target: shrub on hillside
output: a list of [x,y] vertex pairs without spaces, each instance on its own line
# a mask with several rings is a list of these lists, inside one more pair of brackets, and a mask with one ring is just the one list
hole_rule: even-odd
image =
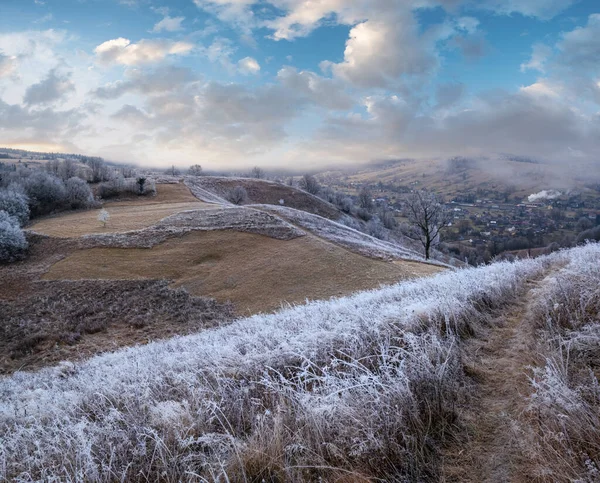
[[85,208],[90,207],[94,201],[93,195],[89,186],[88,183],[81,179],[76,177],[71,177],[66,182],[67,199],[69,204],[72,209]]
[[143,196],[156,194],[156,189],[154,181],[146,179],[141,186],[138,180],[142,178],[127,179],[122,177],[116,177],[118,178],[100,184],[97,190],[97,194],[100,198],[107,199],[125,195],[143,195]]
[[30,216],[29,199],[18,185],[11,185],[10,189],[0,189],[0,211],[2,210],[11,216],[16,218],[22,227],[28,221]]
[[19,259],[23,257],[28,245],[27,241],[17,218],[10,216],[5,210],[0,210],[0,263],[11,262]]
[[23,180],[23,187],[29,199],[29,203],[32,216],[36,216],[50,213],[65,206],[67,201],[67,191],[63,182],[55,176],[42,171],[34,171],[31,175]]
[[248,199],[248,195],[246,189],[241,186],[237,186],[232,189],[228,195],[228,200],[232,203],[238,205],[244,204]]

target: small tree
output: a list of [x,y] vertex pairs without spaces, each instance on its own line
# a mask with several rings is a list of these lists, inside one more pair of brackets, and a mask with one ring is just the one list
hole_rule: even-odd
[[28,197],[23,192],[19,186],[13,184],[7,189],[0,189],[0,210],[4,211],[9,215],[16,218],[22,227],[29,219],[30,213]]
[[309,174],[305,174],[301,179],[299,183],[300,188],[305,191],[311,194],[315,195],[319,193],[321,189],[321,187],[317,180],[314,176]]
[[78,169],[75,163],[70,159],[65,159],[60,165],[58,171],[59,176],[64,180],[67,180],[76,176]]
[[241,186],[235,186],[230,192],[228,196],[229,201],[236,205],[240,205],[246,202],[248,198],[247,190]]
[[165,171],[165,174],[173,176],[178,176],[181,174],[180,170],[173,165]]
[[195,176],[201,176],[203,175],[203,171],[201,165],[197,164],[196,165],[192,165],[188,170],[188,175]]
[[141,176],[136,179],[136,183],[138,186],[138,193],[141,195],[145,194],[144,193],[144,189],[147,179],[147,178]]
[[258,179],[263,179],[265,178],[265,174],[264,170],[257,166],[256,166],[251,170],[250,177]]
[[358,199],[359,207],[370,212],[373,208],[373,195],[371,191],[368,186],[363,186],[359,192]]
[[451,220],[451,215],[445,208],[436,194],[425,191],[415,191],[408,196],[405,201],[407,215],[409,220],[413,226],[413,230],[407,231],[405,235],[413,239],[420,241],[424,248],[426,260],[430,259],[430,250],[433,244],[438,243],[441,230],[445,228]]
[[83,179],[76,177],[71,177],[65,183],[67,194],[67,199],[71,209],[86,208],[93,204],[94,198],[89,185]]
[[29,198],[30,208],[33,216],[49,213],[60,208],[64,208],[67,200],[67,192],[64,184],[60,178],[42,171],[35,171],[28,177],[24,179],[23,185],[25,192]]
[[26,238],[20,226],[17,218],[10,216],[5,210],[0,210],[0,262],[11,262],[22,258],[28,246]]
[[105,209],[102,209],[98,215],[98,218],[97,218],[103,225],[103,227],[106,227],[107,222],[109,221],[110,215]]

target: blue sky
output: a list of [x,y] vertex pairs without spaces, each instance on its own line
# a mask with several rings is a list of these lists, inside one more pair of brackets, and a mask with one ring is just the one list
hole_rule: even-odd
[[0,145],[83,152],[118,160],[158,165],[200,163],[215,169],[254,165],[288,167],[360,163],[374,159],[510,153],[563,162],[596,161],[600,156],[600,8],[594,0],[178,0],[0,0]]

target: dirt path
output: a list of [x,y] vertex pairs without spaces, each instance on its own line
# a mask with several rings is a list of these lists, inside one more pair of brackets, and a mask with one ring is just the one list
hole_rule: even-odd
[[525,292],[510,309],[492,321],[490,331],[482,337],[473,339],[465,345],[466,358],[465,366],[475,381],[474,394],[461,416],[468,432],[467,441],[457,443],[445,454],[442,466],[442,482],[519,482],[532,481],[528,475],[528,451],[532,450],[533,443],[526,424],[522,424],[530,390],[528,379],[532,366],[541,365],[534,326],[530,320],[530,305],[533,298],[531,292],[541,281],[529,281]]

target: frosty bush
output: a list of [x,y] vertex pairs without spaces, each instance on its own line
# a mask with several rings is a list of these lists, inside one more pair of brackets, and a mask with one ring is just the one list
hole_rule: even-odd
[[62,208],[66,205],[67,199],[67,191],[63,182],[57,177],[42,171],[34,171],[30,176],[24,179],[23,184],[24,189],[29,198],[30,207],[32,216],[36,216],[49,213]]
[[232,203],[236,205],[240,205],[245,203],[248,199],[248,195],[246,189],[241,186],[235,186],[230,192],[228,196],[228,200]]
[[0,210],[0,262],[11,262],[23,257],[28,245],[24,233],[20,227],[17,218],[10,216],[5,210]]
[[91,190],[87,182],[77,177],[71,177],[66,182],[67,199],[71,209],[86,208],[92,205],[94,200]]
[[30,214],[29,203],[29,199],[20,188],[18,185],[11,185],[10,189],[0,189],[0,210],[4,211],[9,215],[16,218],[22,227],[29,219]]

